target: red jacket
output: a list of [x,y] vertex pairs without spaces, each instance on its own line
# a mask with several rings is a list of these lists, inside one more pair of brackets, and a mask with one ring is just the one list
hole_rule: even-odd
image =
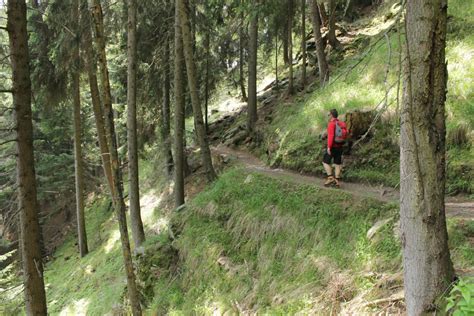
[[336,143],[334,141],[335,135],[336,123],[337,119],[335,118],[331,118],[328,124],[327,131],[327,147],[329,148],[333,148],[335,147],[339,148],[343,146],[342,144]]

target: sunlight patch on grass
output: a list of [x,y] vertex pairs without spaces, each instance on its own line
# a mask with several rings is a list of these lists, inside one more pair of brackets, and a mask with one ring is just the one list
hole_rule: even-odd
[[151,190],[147,192],[148,193],[142,195],[140,199],[141,216],[142,218],[143,224],[147,226],[152,225],[154,220],[154,212],[155,208],[159,205],[162,200],[162,196],[163,194],[164,193],[160,194],[154,190]]
[[75,300],[69,305],[64,308],[59,314],[61,316],[76,315],[78,316],[87,315],[87,310],[90,303],[91,302],[87,299],[83,298],[84,299]]
[[104,245],[103,248],[106,254],[110,253],[115,247],[120,239],[120,233],[118,229],[114,229],[111,233],[109,238]]

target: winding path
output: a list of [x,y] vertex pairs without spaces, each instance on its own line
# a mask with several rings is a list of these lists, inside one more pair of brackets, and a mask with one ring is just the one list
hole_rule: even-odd
[[[212,148],[212,151],[227,157],[236,159],[240,163],[248,170],[266,175],[272,178],[278,179],[300,184],[309,184],[318,186],[327,190],[339,191],[341,190],[354,195],[373,198],[385,202],[399,202],[399,190],[390,187],[380,186],[372,186],[360,183],[347,183],[343,182],[340,189],[332,188],[328,188],[324,186],[324,179],[317,177],[302,174],[292,171],[284,169],[273,169],[267,166],[259,159],[246,151],[236,149],[232,149],[223,145],[219,145]],[[474,220],[474,201],[461,197],[446,197],[446,213],[448,217],[453,217],[468,220]]]

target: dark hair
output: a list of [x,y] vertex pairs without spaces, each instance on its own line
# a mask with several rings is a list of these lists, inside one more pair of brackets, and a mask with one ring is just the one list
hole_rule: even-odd
[[331,108],[330,113],[334,118],[337,118],[338,117],[338,113],[336,109],[332,109]]

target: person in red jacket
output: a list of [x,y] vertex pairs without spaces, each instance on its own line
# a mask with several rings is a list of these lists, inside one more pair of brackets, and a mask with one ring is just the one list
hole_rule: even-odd
[[[338,113],[336,109],[331,109],[328,115],[330,119],[329,120],[327,130],[327,147],[324,152],[323,161],[323,165],[325,170],[327,174],[327,179],[323,185],[328,186],[334,185],[339,188],[340,183],[342,168],[342,160],[343,144],[335,142],[336,121],[338,121]],[[333,160],[335,167],[335,178],[333,175],[333,170],[331,164]]]

